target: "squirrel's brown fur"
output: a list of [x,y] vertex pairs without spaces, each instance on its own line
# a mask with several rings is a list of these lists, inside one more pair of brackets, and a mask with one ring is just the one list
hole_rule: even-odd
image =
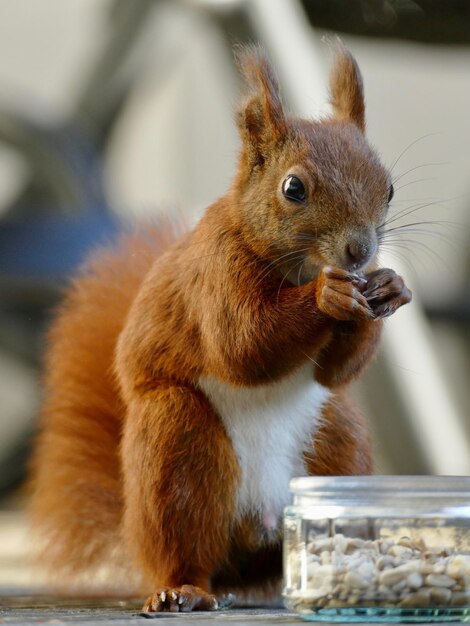
[[[333,392],[322,409],[320,425],[305,457],[306,470],[313,474],[358,474],[371,472],[369,438],[362,418],[346,397],[345,386],[357,378],[377,348],[383,318],[411,298],[407,288],[391,270],[374,270],[377,234],[386,212],[391,179],[364,138],[364,103],[360,73],[350,53],[340,48],[330,82],[334,115],[321,121],[307,121],[285,115],[272,69],[263,53],[250,49],[240,54],[240,65],[249,85],[247,96],[237,116],[243,144],[237,174],[229,192],[210,206],[194,230],[178,237],[167,224],[127,239],[116,250],[99,253],[73,282],[51,330],[46,365],[46,395],[34,463],[33,522],[44,543],[42,559],[56,571],[73,573],[101,567],[114,559],[138,574],[128,591],[152,595],[145,606],[152,611],[213,607],[213,597],[207,592],[223,589],[270,589],[279,577],[280,541],[261,541],[259,519],[236,516],[236,494],[240,479],[239,461],[221,418],[196,382],[202,375],[241,388],[271,385],[312,360],[312,377]],[[294,202],[282,196],[281,182],[292,173],[305,183],[306,201]],[[356,266],[365,267],[365,279],[351,272]],[[360,244],[363,256],[356,262]]]

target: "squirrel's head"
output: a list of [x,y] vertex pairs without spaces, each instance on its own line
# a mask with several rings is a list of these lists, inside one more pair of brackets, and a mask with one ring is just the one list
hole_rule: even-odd
[[[339,44],[329,82],[333,112],[331,117],[319,120],[300,119],[286,114],[281,101],[277,79],[266,56],[257,48],[243,49],[239,55],[240,67],[248,86],[247,97],[238,111],[237,120],[243,142],[238,175],[234,184],[241,229],[252,249],[262,257],[274,262],[277,269],[294,283],[312,280],[322,266],[331,265],[355,272],[373,264],[378,248],[378,230],[384,219],[393,191],[390,176],[365,138],[365,106],[361,74],[353,56]],[[298,80],[309,80],[304,75]]]

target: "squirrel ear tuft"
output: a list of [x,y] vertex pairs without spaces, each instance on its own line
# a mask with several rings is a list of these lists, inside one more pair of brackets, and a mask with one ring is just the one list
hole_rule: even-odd
[[237,111],[237,121],[245,148],[248,154],[251,165],[262,165],[268,156],[271,149],[284,138],[286,131],[286,120],[280,97],[278,82],[272,67],[266,55],[259,47],[253,46],[240,47],[236,52],[237,62],[248,89],[246,98]]
[[335,117],[344,120],[348,120],[354,123],[359,127],[361,131],[365,132],[365,103],[362,76],[356,61],[352,55],[338,38],[336,46],[334,63],[330,75],[330,95]]

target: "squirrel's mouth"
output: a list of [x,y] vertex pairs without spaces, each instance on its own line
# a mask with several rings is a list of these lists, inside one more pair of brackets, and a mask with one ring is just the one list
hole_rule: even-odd
[[371,264],[373,258],[371,258],[361,263],[357,262],[353,264],[346,264],[340,267],[345,270],[353,273],[356,273],[367,268],[367,266]]
[[378,249],[377,245],[374,244],[369,247],[367,252],[360,260],[356,259],[352,259],[345,254],[320,255],[315,253],[305,254],[302,258],[296,257],[291,261],[279,264],[278,269],[283,278],[287,283],[296,286],[300,286],[308,283],[315,279],[323,267],[327,266],[331,266],[339,268],[355,274],[366,271],[375,261]]

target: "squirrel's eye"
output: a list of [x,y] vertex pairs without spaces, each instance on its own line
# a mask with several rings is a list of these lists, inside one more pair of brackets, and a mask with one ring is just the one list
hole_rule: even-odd
[[393,185],[394,184],[390,185],[389,190],[388,198],[387,202],[390,203],[393,198],[394,194],[394,189]]
[[304,185],[301,180],[297,176],[289,175],[284,181],[282,185],[282,190],[283,194],[287,199],[298,202],[303,202],[306,197],[306,193]]

